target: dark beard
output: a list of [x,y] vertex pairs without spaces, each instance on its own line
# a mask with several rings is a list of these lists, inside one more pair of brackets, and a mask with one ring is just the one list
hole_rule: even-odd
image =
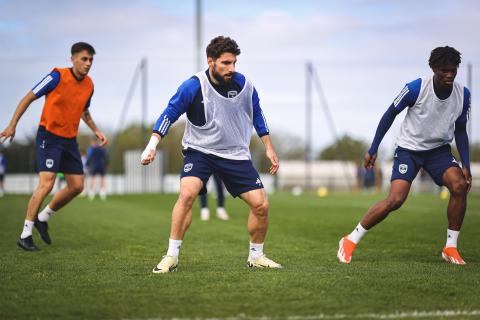
[[230,83],[233,78],[228,79],[230,80],[225,80],[220,74],[216,72],[215,68],[213,68],[212,73],[213,77],[219,84],[220,85],[224,85]]

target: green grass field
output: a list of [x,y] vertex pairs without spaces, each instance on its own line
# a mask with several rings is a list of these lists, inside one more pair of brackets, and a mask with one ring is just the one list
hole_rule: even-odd
[[0,254],[0,319],[204,319],[208,318],[253,319],[300,319],[401,318],[444,319],[480,318],[480,198],[471,194],[459,245],[467,266],[457,266],[446,263],[439,257],[446,235],[446,202],[434,196],[411,196],[405,205],[367,235],[358,247],[351,265],[337,263],[336,252],[339,238],[351,230],[371,204],[382,196],[336,195],[321,199],[310,195],[298,197],[280,193],[271,196],[270,227],[265,247],[266,254],[286,267],[282,270],[248,270],[245,265],[248,252],[248,235],[246,229],[247,208],[241,200],[227,199],[227,206],[232,218],[228,223],[215,219],[202,223],[196,215],[182,247],[178,272],[164,275],[152,274],[151,270],[166,251],[169,233],[170,211],[177,196],[164,195],[112,196],[105,202],[77,198],[49,221],[53,244],[47,248],[34,230],[34,238],[42,251],[30,253],[17,249],[15,244],[21,230],[27,200],[27,196],[10,196],[0,199]]

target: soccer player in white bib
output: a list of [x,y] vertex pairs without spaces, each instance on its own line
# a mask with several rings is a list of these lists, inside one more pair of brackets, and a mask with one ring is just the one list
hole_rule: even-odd
[[[371,146],[365,156],[364,166],[371,169],[375,164],[379,144],[397,116],[404,108],[408,110],[401,127],[394,156],[390,191],[387,198],[372,206],[352,232],[340,240],[337,256],[341,263],[350,263],[356,246],[367,231],[387,217],[389,213],[401,207],[409,192],[411,184],[421,167],[432,177],[436,184],[446,186],[450,192],[450,198],[447,209],[448,226],[446,243],[441,255],[445,261],[459,265],[465,264],[457,249],[457,241],[466,210],[466,199],[472,183],[472,177],[470,172],[469,147],[466,125],[468,119],[470,106],[470,93],[468,89],[454,80],[461,60],[461,54],[451,46],[437,47],[431,52],[429,63],[434,75],[421,78],[408,83],[390,106],[381,119]],[[461,168],[451,152],[450,144],[454,137],[463,164]]]
[[274,175],[279,167],[279,162],[270,139],[268,127],[259,103],[258,93],[248,78],[234,70],[240,50],[236,42],[231,38],[220,36],[212,40],[206,49],[207,59],[209,68],[196,74],[182,84],[156,122],[150,141],[141,157],[141,163],[146,166],[154,160],[157,143],[167,134],[170,127],[183,113],[187,114],[186,126],[182,142],[184,158],[184,165],[181,173],[179,197],[173,209],[169,244],[167,253],[153,270],[154,273],[165,273],[177,270],[179,251],[185,234],[192,220],[192,206],[198,194],[206,193],[206,184],[210,176],[215,173],[224,183],[226,188],[234,197],[238,196],[245,201],[250,208],[248,220],[248,231],[250,235],[250,245],[247,267],[272,268],[281,268],[281,265],[267,258],[263,252],[264,241],[267,232],[269,204],[259,175],[252,163],[249,147],[253,126],[265,145],[267,157],[271,163],[270,174]]

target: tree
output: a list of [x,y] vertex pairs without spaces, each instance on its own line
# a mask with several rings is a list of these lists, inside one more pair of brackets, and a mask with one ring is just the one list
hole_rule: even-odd
[[368,148],[368,144],[364,141],[353,138],[348,135],[345,135],[337,141],[323,149],[320,153],[317,159],[326,160],[343,160],[356,161],[359,159],[363,159],[363,157]]

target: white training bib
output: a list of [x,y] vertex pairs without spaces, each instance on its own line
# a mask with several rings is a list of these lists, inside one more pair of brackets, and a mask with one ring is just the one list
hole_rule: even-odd
[[207,154],[212,154],[223,158],[235,160],[250,160],[251,158],[249,147],[253,129],[253,106],[252,102],[253,86],[251,82],[247,79],[243,88],[237,95],[229,98],[223,96],[215,90],[209,81],[206,74],[202,71],[195,75],[200,81],[203,98],[203,104],[206,121],[205,125],[201,126],[197,126],[193,124],[187,119],[185,130],[182,142],[184,148],[191,148]]
[[454,135],[454,126],[455,122],[461,114],[463,109],[464,91],[464,86],[455,81],[450,95],[446,100],[441,100],[436,96],[433,86],[433,77],[422,78],[419,95],[415,104],[409,108],[401,126],[400,133],[397,139],[397,145],[403,148],[416,151],[430,150],[452,142]]

